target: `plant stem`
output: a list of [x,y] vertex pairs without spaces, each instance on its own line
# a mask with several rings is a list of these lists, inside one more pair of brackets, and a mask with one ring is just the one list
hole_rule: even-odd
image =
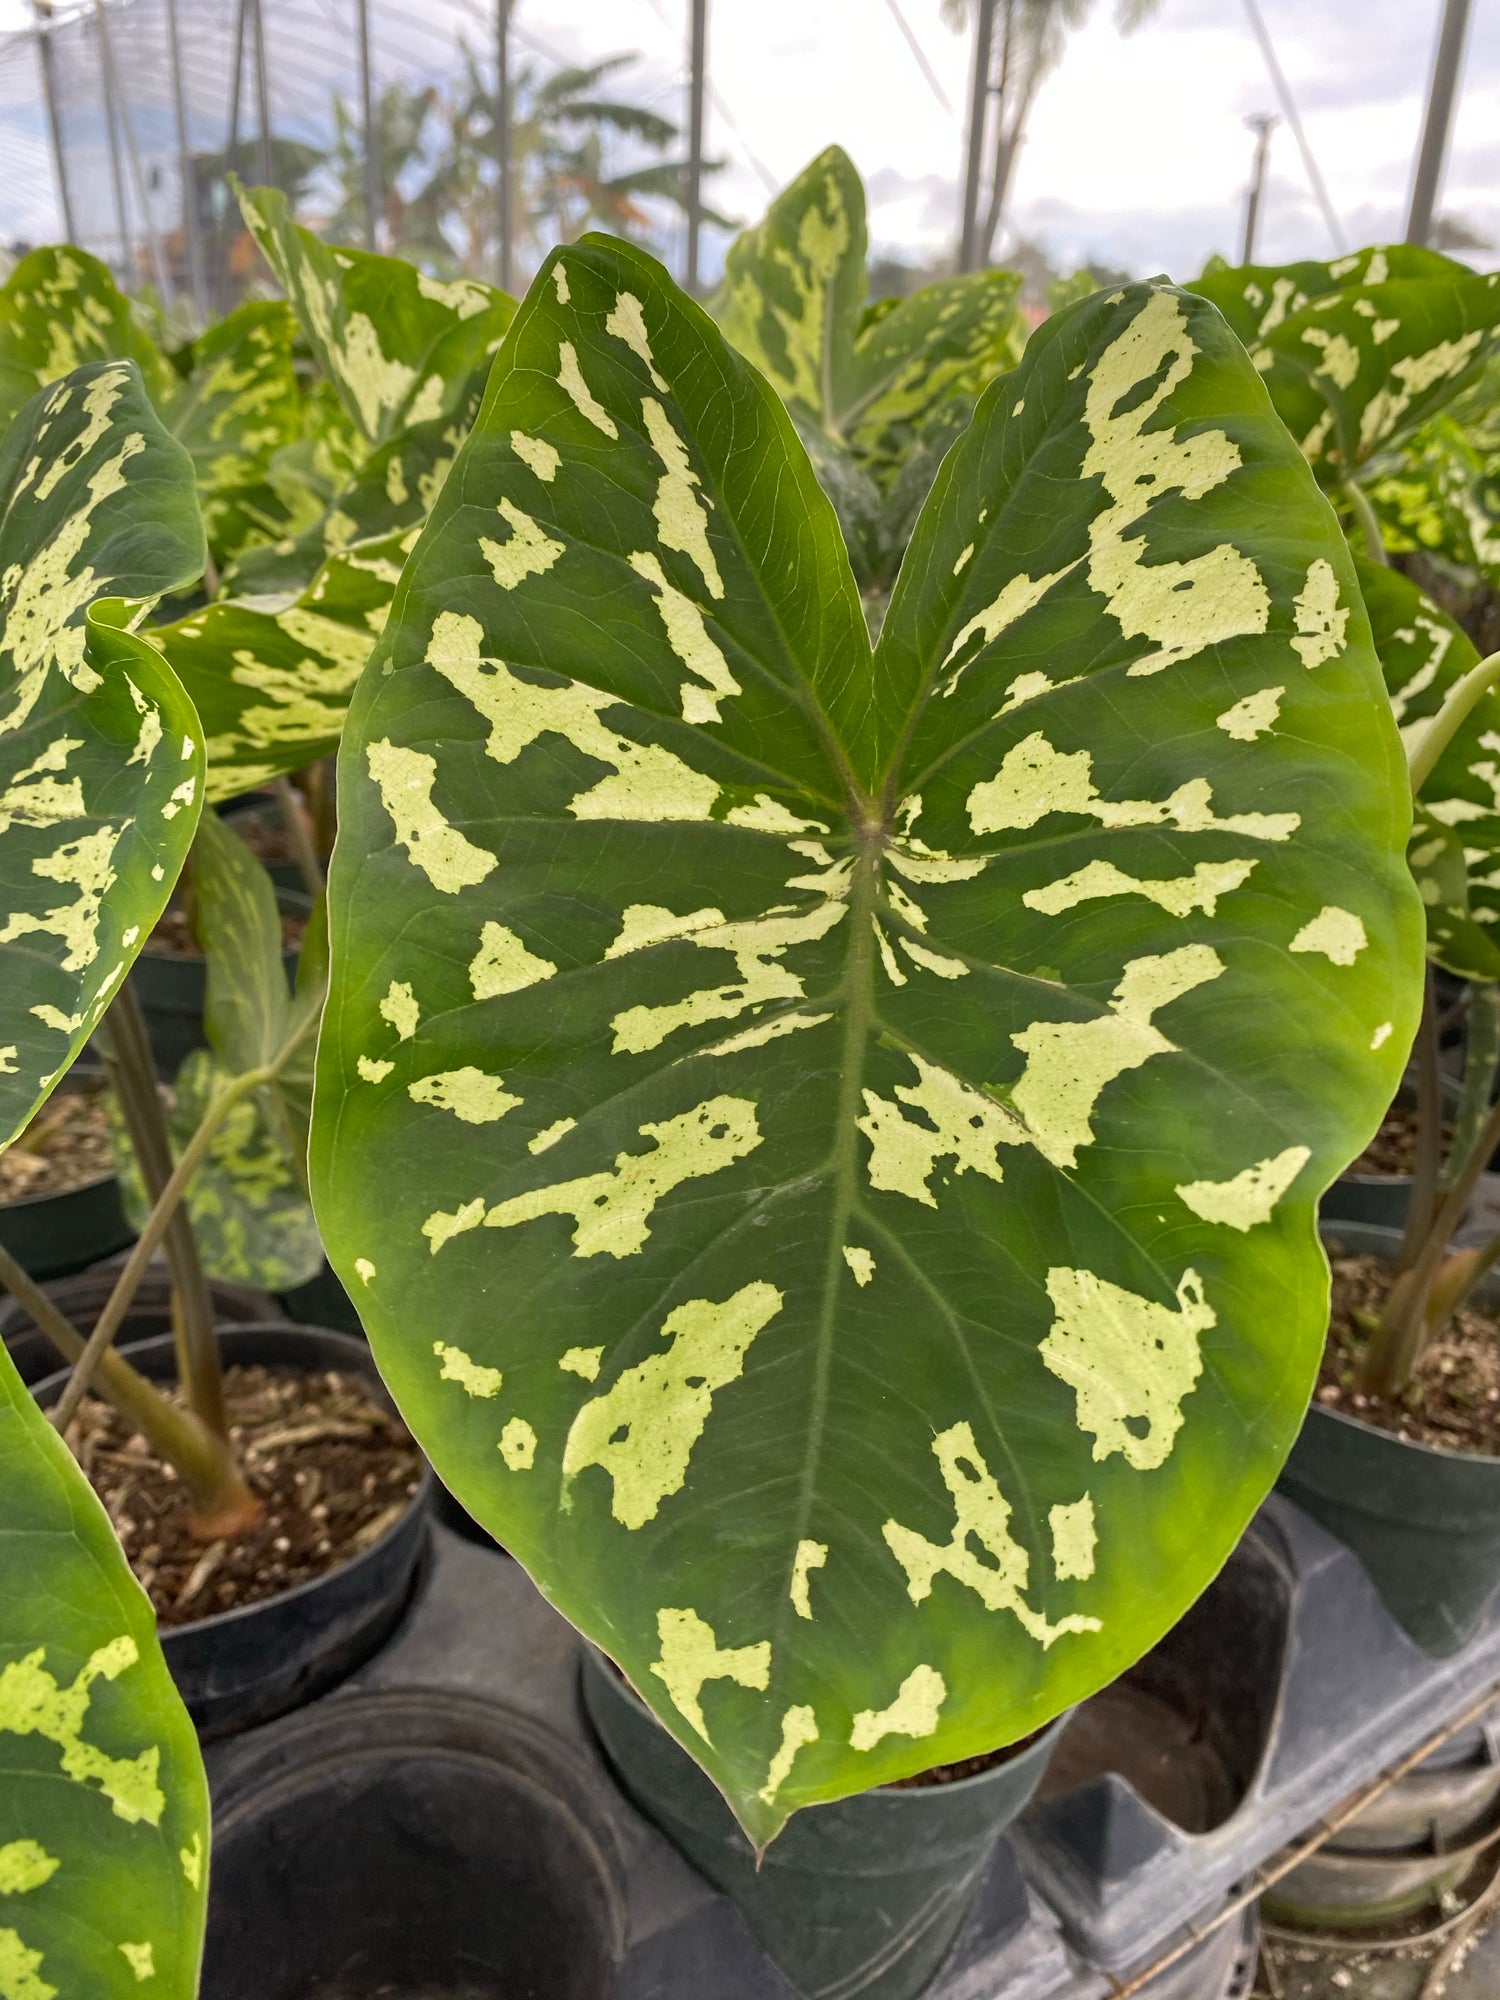
[[299,801],[288,779],[282,775],[273,781],[273,789],[278,800],[295,860],[308,893],[315,898],[324,891],[325,883],[323,872]]
[[1387,1298],[1379,1327],[1371,1338],[1360,1373],[1361,1386],[1370,1393],[1388,1396],[1399,1393],[1409,1382],[1428,1335],[1439,1330],[1427,1326],[1426,1309],[1435,1274],[1486,1162],[1500,1143],[1500,1107],[1492,1107],[1473,1149],[1440,1205],[1413,1265],[1396,1279]]
[[1469,1158],[1477,1142],[1492,1099],[1496,1074],[1500,1067],[1500,983],[1485,981],[1470,984],[1463,1087],[1452,1135],[1449,1158],[1449,1174]]
[[[173,1326],[179,1377],[192,1410],[207,1427],[221,1437],[227,1434],[219,1356],[214,1334],[212,1301],[187,1213],[179,1206],[168,1219],[163,1244],[172,1273],[174,1292]],[[125,980],[105,1016],[105,1026],[114,1060],[114,1078],[124,1120],[149,1202],[158,1203],[172,1172],[171,1149],[149,1040],[131,980]]]
[[129,1255],[112,1292],[76,1364],[54,1419],[60,1429],[64,1429],[87,1390],[95,1366],[118,1330],[152,1255],[166,1232],[169,1221],[225,1116],[238,1102],[264,1084],[273,1081],[297,1042],[292,1040],[273,1063],[242,1074],[229,1083],[208,1106],[200,1124],[182,1154]]
[[1500,652],[1495,652],[1483,659],[1450,689],[1439,712],[1434,716],[1410,753],[1408,760],[1411,786],[1414,798],[1418,796],[1441,756],[1479,701],[1500,679]]
[[[212,1435],[191,1412],[174,1407],[120,1355],[110,1352],[101,1357],[98,1369],[101,1391],[117,1410],[144,1435],[155,1450],[178,1470],[188,1491],[196,1519],[219,1526],[229,1518],[247,1526],[257,1508],[224,1441]],[[0,1244],[0,1284],[10,1291],[65,1359],[76,1363],[87,1345],[49,1296],[37,1285],[4,1247]]]
[[1406,1224],[1395,1267],[1398,1276],[1413,1266],[1432,1221],[1439,1194],[1442,1147],[1442,1116],[1435,974],[1430,963],[1425,970],[1424,996],[1415,1049],[1417,1061],[1417,1098],[1414,1169]]
[[1343,491],[1360,529],[1367,557],[1378,565],[1389,566],[1389,557],[1383,542],[1379,522],[1369,498],[1353,478],[1344,481]]

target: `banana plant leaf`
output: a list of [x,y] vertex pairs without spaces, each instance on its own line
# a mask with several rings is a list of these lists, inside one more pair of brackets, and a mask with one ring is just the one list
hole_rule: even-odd
[[[1459,976],[1483,980],[1500,979],[1500,688],[1480,695],[1422,786],[1409,849],[1409,861],[1422,896],[1427,921],[1429,956]],[[1479,653],[1462,628],[1401,572],[1356,557],[1356,569],[1395,717],[1410,753],[1454,685],[1479,662]]]
[[477,423],[415,551],[345,727],[330,905],[333,982],[320,1045],[311,1160],[315,1211],[394,1395],[446,1482],[620,1668],[764,1845],[792,1811],[1014,1741],[1118,1675],[1177,1619],[1223,1563],[1298,1432],[1322,1351],[1327,1295],[1316,1200],[1379,1123],[1416,1024],[1421,912],[1404,860],[1410,793],[1345,541],[1242,348],[1210,305],[1158,283],[1100,293],[1045,323],[941,466],[872,656],[842,536],[779,398],[644,252],[592,236],[548,258],[511,328]]
[[[1328,267],[1338,286],[1306,297],[1293,272],[1272,280],[1251,351],[1277,410],[1325,484],[1336,484],[1355,474],[1375,453],[1392,449],[1435,416],[1478,375],[1500,338],[1500,273],[1482,276],[1435,253],[1376,249]],[[1244,301],[1246,273],[1228,270],[1198,281],[1193,289],[1219,303],[1238,289]],[[1250,288],[1262,293],[1269,273],[1255,272]]]
[[76,1055],[164,907],[195,829],[204,789],[202,733],[190,701],[154,646],[124,628],[136,611],[118,599],[147,600],[195,579],[205,556],[190,459],[157,420],[132,363],[110,362],[83,368],[31,399],[0,445],[0,1094],[0,1146],[10,1142]]
[[327,245],[293,222],[287,198],[273,189],[242,190],[240,200],[245,220],[295,311],[319,364],[366,445],[373,448],[400,429],[451,414],[471,378],[497,346],[516,308],[509,296],[474,279],[436,280],[403,260]]
[[195,2000],[207,1890],[209,1796],[195,1735],[163,1661],[151,1609],[126,1564],[109,1521],[66,1447],[35,1404],[0,1345],[0,1780],[0,1992],[13,2000],[89,1995],[89,2000],[134,2000],[143,1992],[169,2000]]
[[889,467],[913,430],[951,397],[974,399],[995,376],[1015,366],[1025,342],[1025,326],[1015,309],[1022,279],[1015,273],[993,270],[941,280],[865,318],[867,232],[865,194],[859,174],[843,150],[834,146],[819,156],[772,202],[762,222],[741,235],[730,248],[715,312],[726,335],[767,377],[793,412],[872,466]]
[[61,245],[34,250],[19,260],[0,291],[0,431],[39,389],[80,367],[104,360],[128,360],[136,363],[148,394],[155,398],[168,392],[171,376],[166,361],[104,263],[74,245]]

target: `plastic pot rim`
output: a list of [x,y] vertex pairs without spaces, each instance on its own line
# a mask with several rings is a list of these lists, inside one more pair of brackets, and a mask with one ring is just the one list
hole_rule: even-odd
[[[1500,1466],[1500,1453],[1461,1451],[1402,1437],[1351,1413],[1326,1407],[1317,1402],[1315,1395],[1309,1406],[1307,1415],[1350,1427],[1381,1439],[1389,1444],[1442,1462],[1490,1464]],[[1336,1236],[1340,1229],[1355,1229],[1392,1238],[1399,1245],[1399,1233],[1377,1224],[1342,1223],[1330,1218],[1319,1231],[1326,1256],[1328,1248],[1327,1236]],[[1500,1276],[1480,1283],[1479,1296],[1491,1293],[1491,1302],[1500,1310]]]
[[[400,1514],[373,1541],[331,1569],[284,1590],[222,1612],[165,1628],[163,1636],[180,1632],[209,1633],[234,1627],[237,1623],[264,1611],[267,1606],[292,1604],[321,1590],[332,1577],[350,1575],[371,1564],[390,1539],[403,1530],[412,1513],[430,1507],[437,1477],[423,1453],[417,1485]],[[279,1332],[307,1333],[348,1343],[354,1350],[363,1347],[354,1337],[329,1329],[288,1321],[215,1324],[215,1336]],[[30,1393],[44,1409],[43,1394],[54,1400],[72,1370],[61,1370],[30,1386]],[[363,1349],[365,1366],[352,1370],[376,1384],[393,1411],[397,1409],[375,1367],[368,1348]],[[157,1343],[171,1345],[173,1335],[163,1334],[121,1344],[114,1350],[125,1358]]]
[[[797,1813],[817,1811],[820,1806],[844,1805],[862,1797],[878,1795],[905,1805],[909,1800],[914,1807],[933,1793],[949,1794],[981,1786],[1006,1767],[999,1765],[938,1785],[912,1785],[910,1780],[890,1781],[842,1795],[836,1799],[813,1802],[796,1808]],[[644,1701],[608,1653],[593,1640],[584,1638],[582,1650],[602,1665],[629,1702],[675,1745],[677,1740]],[[1071,1705],[1038,1730],[1031,1732],[1033,1740],[1057,1735],[1076,1710]],[[1039,1739],[1029,1746],[1040,1749],[1045,1746]],[[694,1753],[678,1744],[690,1758]],[[999,1745],[997,1749],[1008,1749],[1014,1745]]]
[[0,1202],[0,1214],[21,1215],[35,1210],[48,1203],[65,1200],[75,1195],[93,1191],[119,1181],[117,1173],[107,1172],[65,1188],[38,1195],[25,1196]]

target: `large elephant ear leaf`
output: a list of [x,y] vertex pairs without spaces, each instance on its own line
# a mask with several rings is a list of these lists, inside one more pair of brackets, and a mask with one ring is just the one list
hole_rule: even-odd
[[393,1390],[444,1479],[625,1673],[764,1843],[792,1811],[1015,1740],[1111,1679],[1167,1630],[1223,1562],[1299,1429],[1327,1326],[1316,1197],[1379,1123],[1415,1025],[1422,919],[1402,855],[1409,819],[1404,768],[1343,536],[1247,358],[1211,306],[1156,284],[1095,296],[1046,324],[943,462],[872,659],[836,523],[778,399],[644,253],[593,237],[550,258],[513,324],[474,431],[408,567],[345,729],[330,905],[334,980],[320,1047],[311,1166],[319,1223]]
[[208,1793],[195,1733],[169,1676],[148,1602],[128,1570],[111,1525],[63,1443],[32,1399],[0,1345],[0,1762],[0,1991],[19,2000],[88,1994],[91,2000],[131,2000],[144,1990],[165,2000],[195,2000],[207,1890]]
[[1022,281],[1018,274],[1000,269],[955,276],[924,287],[872,321],[857,341],[847,406],[838,412],[839,429],[864,456],[895,458],[910,434],[944,403],[956,398],[974,401],[996,376],[1016,366],[1024,347],[1028,328],[1016,308]]
[[198,821],[204,769],[201,729],[181,686],[153,646],[122,628],[132,608],[104,596],[146,601],[201,574],[204,552],[190,460],[157,421],[132,364],[108,363],[78,371],[37,396],[19,415],[0,449],[0,1073],[0,1145],[8,1144],[79,1050],[164,907]]
[[[1429,955],[1459,976],[1485,980],[1500,978],[1500,754],[1500,690],[1490,688],[1477,699],[1423,784],[1409,847],[1409,859],[1426,911]],[[1463,629],[1401,572],[1358,557],[1356,569],[1391,702],[1408,753],[1413,752],[1452,688],[1480,661],[1477,650]]]
[[260,188],[240,194],[244,219],[284,289],[321,366],[367,445],[379,444],[404,425],[433,419],[452,411],[472,376],[498,343],[515,309],[508,295],[474,279],[437,281],[404,260],[327,245],[293,222],[287,199],[275,190]]
[[165,361],[104,263],[76,246],[62,245],[31,251],[17,263],[0,292],[0,431],[38,390],[77,368],[103,360],[121,359],[135,362],[152,396],[168,388],[169,373]]
[[742,233],[730,247],[715,311],[727,339],[758,367],[790,408],[836,437],[840,435],[838,413],[847,406],[854,385],[855,345],[865,299],[867,231],[864,186],[848,154],[835,145],[820,155],[773,200],[760,224]]

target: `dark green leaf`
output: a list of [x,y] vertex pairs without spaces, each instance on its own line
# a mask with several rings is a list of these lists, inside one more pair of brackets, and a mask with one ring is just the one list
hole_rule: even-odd
[[282,302],[252,302],[237,309],[193,343],[189,376],[163,395],[160,404],[165,422],[192,455],[203,500],[259,480],[273,451],[299,435],[301,398],[292,357],[293,317]]
[[1240,347],[1208,304],[1156,284],[1096,295],[1046,323],[942,464],[872,658],[838,525],[779,401],[648,256],[592,237],[549,258],[512,327],[476,426],[411,560],[345,729],[330,904],[334,985],[320,1045],[312,1179],[325,1238],[402,1408],[447,1482],[623,1670],[764,1842],[793,1810],[1014,1740],[1117,1675],[1178,1618],[1233,1547],[1301,1424],[1327,1325],[1315,1203],[1388,1104],[1415,1024],[1422,921],[1402,855],[1410,816],[1404,767],[1343,536]]
[[233,1074],[259,1068],[273,1060],[286,1035],[290,998],[283,958],[282,928],[273,884],[267,870],[246,844],[212,812],[203,815],[193,849],[193,882],[197,906],[196,930],[206,961],[205,1031],[210,1045]]
[[163,1662],[151,1609],[127,1567],[109,1520],[59,1437],[37,1408],[0,1345],[0,1875],[0,1989],[9,1999],[132,2000],[143,1991],[166,2000],[195,2000],[204,1923],[209,1817],[207,1788],[194,1731]]
[[132,365],[115,361],[80,370],[33,399],[15,420],[0,450],[0,925],[0,1144],[8,1144],[77,1053],[164,906],[195,829],[203,792],[203,737],[190,702],[154,647],[123,629],[130,606],[97,602],[108,594],[142,600],[192,581],[203,569],[203,543],[188,455],[162,430]]

